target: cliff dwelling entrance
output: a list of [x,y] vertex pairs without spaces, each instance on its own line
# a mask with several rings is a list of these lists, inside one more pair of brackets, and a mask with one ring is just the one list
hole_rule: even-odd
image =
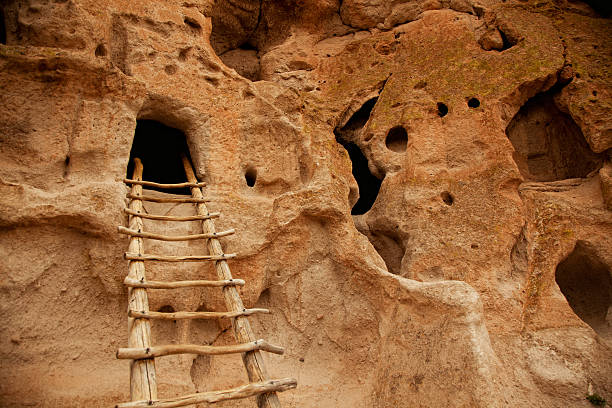
[[548,92],[534,96],[519,110],[506,129],[506,133],[515,149],[513,156],[522,175],[527,180],[547,182],[571,178],[585,177],[599,166],[601,162],[601,157],[591,151],[579,127],[570,116],[560,111],[555,104],[552,93]]
[[612,314],[609,310],[612,303],[612,281],[610,268],[606,266],[588,246],[579,241],[571,254],[559,264],[556,270],[556,282],[576,315],[595,330],[598,334],[608,340],[612,340],[612,328],[610,324]]
[[[159,122],[151,120],[138,120],[128,166],[126,178],[131,178],[133,171],[133,158],[138,157],[142,160],[144,168],[143,179],[159,183],[178,183],[187,182],[181,156],[183,154],[190,158],[189,151],[184,132],[167,126]],[[191,195],[189,188],[171,190],[173,193]],[[152,189],[165,192],[169,190]]]

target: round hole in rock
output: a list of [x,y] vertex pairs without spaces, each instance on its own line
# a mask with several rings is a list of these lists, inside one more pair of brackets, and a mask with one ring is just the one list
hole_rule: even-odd
[[405,152],[407,148],[407,144],[408,138],[407,132],[405,128],[401,126],[395,126],[389,130],[385,140],[386,147],[390,150],[399,153]]
[[245,175],[245,179],[248,187],[254,187],[256,182],[257,176],[257,172],[256,168],[250,166],[246,168]]
[[452,194],[447,191],[445,191],[440,194],[440,195],[444,203],[450,206],[451,204],[452,206],[454,202],[454,198]]
[[95,56],[98,57],[103,57],[107,55],[107,51],[105,46],[103,45],[105,44],[101,44],[97,46],[95,50]]
[[443,117],[448,113],[448,109],[447,105],[441,102],[438,102],[437,104],[438,116]]
[[480,101],[476,98],[473,97],[469,99],[467,103],[468,107],[473,108],[478,108],[480,105]]
[[611,270],[595,253],[585,242],[578,241],[572,253],[557,266],[555,276],[556,282],[572,309],[578,317],[590,326],[602,337],[608,340],[612,340],[612,329],[608,321],[608,311],[612,302],[612,285]]
[[169,75],[174,75],[177,71],[177,67],[174,65],[167,65],[166,67],[165,65],[164,71]]

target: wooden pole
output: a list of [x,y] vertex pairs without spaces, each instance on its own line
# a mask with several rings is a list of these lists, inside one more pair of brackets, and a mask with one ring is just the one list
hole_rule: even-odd
[[228,390],[213,391],[188,395],[156,401],[146,400],[124,403],[116,405],[116,408],[173,408],[202,403],[212,403],[236,399],[240,399],[258,395],[265,392],[280,392],[295,388],[297,385],[296,379],[286,378],[278,380],[270,380],[258,383],[252,383]]
[[214,234],[199,234],[176,236],[171,236],[160,234],[137,231],[122,226],[118,226],[118,232],[122,234],[134,236],[149,239],[165,241],[185,241],[194,240],[205,239],[213,237],[221,237],[231,235],[235,233],[235,229],[231,229],[226,231],[221,231]]
[[[250,382],[265,382],[268,378],[261,352],[256,350],[244,353],[242,357]],[[247,317],[241,316],[231,320],[236,340],[241,343],[248,343],[256,340]],[[227,286],[222,289],[228,311],[242,311],[245,307],[235,286]],[[257,395],[257,403],[259,408],[281,408],[280,402],[275,391]],[[233,279],[227,261],[223,259],[215,262],[215,267],[219,280],[225,280]],[[222,256],[224,252],[218,238],[212,238],[207,241],[209,254],[213,256]],[[184,154],[182,158],[188,182],[193,183],[198,182],[189,160]],[[202,221],[203,233],[216,233],[214,222],[211,218]],[[191,187],[192,197],[197,201],[205,199],[199,187]],[[198,215],[209,215],[205,202],[199,202],[196,206]],[[132,310],[141,310],[136,307]]]
[[192,312],[188,311],[170,312],[154,312],[150,311],[148,312],[134,311],[130,310],[127,316],[138,318],[160,319],[171,320],[194,319],[211,319],[234,318],[238,316],[246,316],[258,313],[270,314],[269,309],[257,308],[252,309],[245,309],[239,312]]
[[182,198],[169,198],[149,196],[142,196],[144,195],[137,196],[132,193],[128,193],[125,197],[132,199],[136,198],[142,201],[145,201],[161,203],[201,203],[210,202],[210,199]]
[[[157,400],[157,389],[154,359],[132,360],[130,368],[130,384],[132,401],[147,400]],[[136,319],[128,317],[128,348],[148,348],[152,346],[150,324],[149,319]],[[145,288],[129,287],[128,292],[128,309],[145,311],[149,311],[148,296]],[[144,262],[133,260],[129,262],[128,278],[139,281],[146,281]],[[128,252],[139,254],[144,252],[142,237],[131,236],[129,243]],[[143,221],[139,216],[131,215],[129,221],[129,225],[132,230],[143,231]],[[139,158],[134,158],[134,164],[133,180],[142,180],[143,166]],[[142,200],[133,199],[128,208],[137,213],[143,212]],[[131,196],[138,197],[142,195],[142,185],[134,184],[131,190]]]
[[156,289],[173,289],[195,287],[219,287],[231,285],[241,286],[245,286],[245,281],[240,279],[211,281],[209,280],[173,281],[169,282],[159,281],[154,281],[134,280],[127,277],[124,281],[124,285],[134,287]]
[[166,216],[150,214],[141,213],[137,213],[125,207],[124,212],[130,215],[136,215],[142,218],[164,221],[196,221],[211,218],[216,218],[220,216],[220,212],[211,213],[207,216]]
[[278,354],[284,354],[284,348],[270,344],[263,340],[258,340],[253,342],[240,344],[221,346],[215,346],[186,344],[155,346],[148,348],[120,348],[116,353],[117,359],[144,359],[152,357],[159,357],[178,354],[218,355],[242,353],[255,350],[260,350]]
[[156,188],[167,189],[174,189],[190,187],[203,187],[207,185],[204,183],[182,183],[168,184],[164,184],[148,181],[137,180],[129,179],[123,179],[124,183],[129,184],[139,184],[143,186]]
[[[212,261],[223,260],[232,258],[236,256],[236,254],[225,254],[217,256],[207,255],[195,255],[181,256],[159,255],[147,254],[129,253],[129,252],[124,254],[124,258],[128,260],[152,261],[175,262],[189,262]],[[144,238],[138,238],[142,240]]]

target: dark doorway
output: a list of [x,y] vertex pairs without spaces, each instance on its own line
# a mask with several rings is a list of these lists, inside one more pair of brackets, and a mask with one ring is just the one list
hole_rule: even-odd
[[[138,120],[127,171],[127,178],[132,178],[134,165],[133,160],[136,157],[140,158],[143,164],[143,180],[167,184],[187,182],[182,160],[183,153],[190,160],[189,150],[184,133],[177,129],[166,126],[159,122],[151,120]],[[190,189],[161,189],[151,188],[162,192],[191,195]]]
[[336,141],[342,145],[348,152],[352,165],[352,173],[358,185],[359,191],[359,198],[353,207],[351,213],[353,215],[360,215],[364,214],[371,209],[377,197],[383,180],[378,178],[371,173],[368,167],[368,160],[359,147],[355,142],[361,139],[361,134],[378,100],[378,97],[373,97],[365,102],[356,112],[354,112],[345,125],[334,130]]
[[359,187],[359,198],[353,207],[351,213],[353,215],[360,215],[364,214],[371,209],[376,199],[383,181],[373,175],[368,168],[368,160],[360,149],[355,143],[346,141],[338,137],[336,139],[347,151],[352,163],[352,173]]
[[576,315],[595,330],[601,336],[608,339],[612,339],[612,329],[609,324],[607,315],[612,301],[612,281],[610,268],[602,262],[589,246],[579,241],[571,254],[557,266],[555,277],[558,285]]
[[1,7],[0,9],[0,44],[6,44],[6,27],[4,11]]

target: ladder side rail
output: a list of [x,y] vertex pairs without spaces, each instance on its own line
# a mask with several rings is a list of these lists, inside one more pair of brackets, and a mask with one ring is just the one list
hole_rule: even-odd
[[[256,350],[244,353],[242,357],[250,382],[265,382],[269,377],[264,364],[262,353]],[[241,343],[252,342],[256,340],[247,317],[242,316],[232,319],[232,325],[237,341]],[[245,308],[237,289],[233,286],[227,286],[222,289],[228,311],[241,311]],[[257,403],[259,408],[281,408],[280,402],[275,391],[257,395]],[[204,197],[199,187],[192,187],[191,190],[193,198],[199,201],[196,205],[197,215],[208,215],[209,211],[204,201]],[[223,259],[215,262],[215,268],[219,279],[224,280],[233,279],[227,261]],[[209,253],[214,256],[222,256],[224,252],[218,238],[210,238],[207,242]],[[198,182],[189,160],[184,154],[182,158],[188,182],[193,183]],[[202,221],[203,233],[216,233],[214,222],[211,218]]]
[[[157,400],[157,386],[154,359],[132,360],[130,367],[130,392],[132,401],[147,400]],[[150,321],[146,319],[140,319],[128,317],[128,348],[139,347],[148,348],[152,346]],[[128,287],[128,310],[132,309],[145,311],[149,311],[148,296],[145,288]],[[128,270],[128,278],[139,281],[146,280],[144,261],[130,260]],[[143,238],[132,236],[129,242],[128,252],[139,254],[144,253]],[[143,231],[143,221],[139,216],[131,215],[129,219],[129,228],[139,231]],[[133,179],[142,180],[143,165],[139,159],[135,158]],[[141,200],[133,199],[128,208],[137,213],[143,213],[143,205]],[[142,185],[134,184],[131,189],[131,194],[137,197],[142,195]]]

